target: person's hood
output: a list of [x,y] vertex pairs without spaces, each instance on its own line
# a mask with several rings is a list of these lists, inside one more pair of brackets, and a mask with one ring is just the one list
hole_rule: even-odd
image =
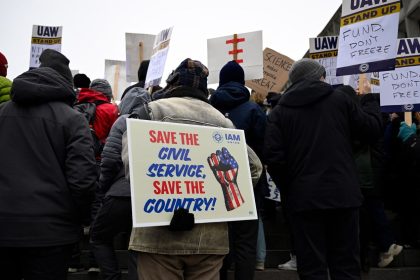
[[333,92],[333,87],[327,83],[321,81],[315,80],[300,80],[292,85],[282,96],[279,102],[279,104],[289,107],[297,107],[306,106],[317,102],[323,99],[329,95]]
[[76,96],[72,83],[67,80],[63,76],[53,69],[49,67],[43,67],[30,70],[25,72],[14,79],[12,84],[11,93],[10,93],[12,101],[22,104],[31,104],[44,103],[54,101],[61,101],[71,105],[74,103]]
[[97,91],[87,88],[81,88],[81,89],[78,96],[78,103],[91,102],[99,101],[103,101],[109,103],[109,100],[106,95],[101,92]]
[[198,99],[207,103],[209,102],[207,93],[203,92],[202,90],[195,87],[185,86],[166,86],[166,87],[152,94],[152,99],[153,101],[166,98],[181,97],[190,97]]
[[140,108],[143,104],[151,101],[151,99],[150,95],[146,89],[139,87],[134,87],[127,92],[124,97],[121,101],[119,105],[120,114],[122,115],[127,114],[131,114],[135,109]]
[[212,95],[210,99],[210,104],[216,108],[220,110],[228,110],[246,102],[250,100],[250,93],[248,89],[243,85],[237,82],[229,82],[219,87]]

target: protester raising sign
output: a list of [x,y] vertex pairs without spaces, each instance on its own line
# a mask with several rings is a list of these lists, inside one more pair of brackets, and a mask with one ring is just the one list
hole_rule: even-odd
[[143,60],[149,60],[152,54],[153,48],[153,44],[155,39],[155,35],[145,34],[125,33],[126,47],[126,82],[138,82],[138,69],[140,65]]
[[339,76],[336,76],[337,56],[338,50],[337,46],[338,36],[327,36],[329,37],[324,37],[310,38],[310,58],[314,59],[324,66],[326,73],[325,81],[332,85],[336,85],[343,84],[343,78]]
[[241,220],[257,219],[256,209],[244,135],[242,130],[227,129],[133,119],[127,119],[128,147],[130,166],[130,179],[132,199],[133,227],[140,227],[169,225],[174,211],[180,207],[185,208],[195,215],[195,223],[202,223]]
[[165,65],[169,49],[169,45],[173,27],[162,30],[155,38],[153,46],[153,50],[149,65],[145,83],[145,88],[156,86],[160,84],[161,79],[163,75]]
[[53,49],[61,53],[62,33],[62,26],[49,26],[33,25],[31,44],[30,63],[30,68],[38,68],[40,64],[39,59],[42,52],[46,49]]
[[265,48],[263,54],[263,73],[264,75],[262,79],[255,79],[246,81],[246,85],[258,93],[260,93],[264,96],[266,96],[268,92],[280,92],[286,83],[288,79],[288,73],[294,61],[288,57],[277,52],[269,48]]
[[241,65],[245,73],[245,80],[259,79],[263,78],[262,31],[261,31],[230,35],[228,36],[215,38],[207,40],[208,62],[209,75],[208,82],[210,84],[218,83],[219,79],[219,72],[224,65],[228,62],[234,60]]
[[420,38],[406,38],[398,40],[398,54],[396,62],[396,67],[394,71],[382,72],[379,73],[380,78],[381,110],[387,112],[401,112],[420,111]]
[[360,73],[384,71],[395,69],[395,59],[397,52],[397,39],[400,5],[400,0],[343,0],[342,9],[342,15],[340,25],[340,32],[338,45],[337,70],[336,75],[340,76]]

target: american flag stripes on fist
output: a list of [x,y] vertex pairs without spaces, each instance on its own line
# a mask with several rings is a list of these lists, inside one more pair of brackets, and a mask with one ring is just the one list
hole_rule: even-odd
[[212,153],[207,159],[208,163],[214,174],[217,180],[221,185],[223,194],[225,199],[225,203],[227,211],[230,211],[239,207],[244,203],[244,200],[237,185],[238,163],[224,146],[221,151],[217,149],[216,153]]

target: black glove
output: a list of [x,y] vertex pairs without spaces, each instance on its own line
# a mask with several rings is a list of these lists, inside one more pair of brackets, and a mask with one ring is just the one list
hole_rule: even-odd
[[195,221],[194,218],[194,214],[190,213],[189,212],[188,210],[183,208],[178,208],[180,209],[175,210],[169,226],[169,230],[172,231],[188,231],[192,229],[194,225]]

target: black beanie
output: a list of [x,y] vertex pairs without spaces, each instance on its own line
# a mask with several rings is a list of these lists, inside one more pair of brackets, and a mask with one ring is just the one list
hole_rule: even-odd
[[83,74],[76,74],[73,79],[74,83],[74,87],[77,88],[89,88],[91,81],[87,75]]
[[237,82],[243,85],[245,84],[244,71],[242,67],[235,61],[229,61],[228,63],[224,65],[220,72],[219,77],[219,86],[220,86],[229,82]]
[[144,82],[146,79],[146,77],[150,61],[151,60],[143,60],[140,65],[138,71],[138,81],[140,82]]
[[73,84],[73,79],[71,71],[69,67],[69,63],[70,61],[64,55],[57,51],[50,49],[45,49],[41,54],[39,58],[40,63],[41,61],[40,67],[49,67],[55,70],[56,71],[72,84]]

